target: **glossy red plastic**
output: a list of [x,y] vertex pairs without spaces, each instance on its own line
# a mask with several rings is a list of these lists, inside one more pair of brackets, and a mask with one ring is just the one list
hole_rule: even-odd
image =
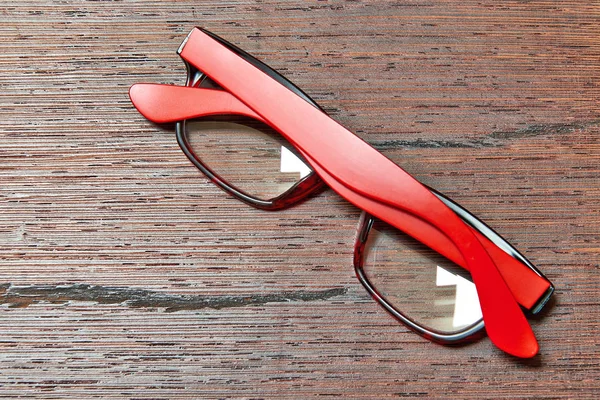
[[[143,116],[156,123],[167,123],[214,115],[229,114],[242,115],[262,120],[261,117],[229,93],[222,90],[203,88],[192,88],[184,86],[176,86],[156,84],[135,84],[130,89],[129,93],[131,101]],[[199,89],[202,93],[199,98]]]
[[[202,71],[227,92],[194,88],[163,89],[160,85],[135,85],[131,90],[131,99],[144,115],[158,122],[165,122],[193,117],[223,113],[246,115],[263,121],[278,131],[301,152],[311,166],[328,185],[353,204],[393,226],[406,232],[470,271],[477,289],[488,335],[497,346],[508,353],[521,357],[531,357],[538,352],[537,341],[516,300],[527,307],[540,296],[529,293],[545,291],[551,285],[526,268],[461,220],[453,211],[432,192],[387,158],[287,87],[282,82],[247,60],[224,41],[207,31],[194,29],[181,46],[179,54],[189,64]],[[202,107],[198,107],[197,96],[203,96]],[[191,105],[181,108],[181,98]],[[151,105],[142,99],[155,98]]]

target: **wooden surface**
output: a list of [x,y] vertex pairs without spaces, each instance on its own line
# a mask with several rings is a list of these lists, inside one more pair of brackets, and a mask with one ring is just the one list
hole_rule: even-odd
[[[339,396],[345,398],[598,398],[600,394],[600,137],[600,3],[596,1],[211,1],[27,1],[3,2],[0,15],[0,398],[299,398]],[[431,344],[392,319],[361,287],[351,268],[353,243],[359,211],[328,190],[289,210],[273,213],[255,210],[229,197],[200,175],[179,150],[171,129],[146,122],[128,102],[127,88],[138,81],[184,84],[184,67],[174,52],[193,25],[205,26],[272,65],[305,90],[333,116],[421,180],[451,196],[486,221],[531,259],[556,284],[556,299],[543,316],[531,321],[542,349],[535,359],[521,362],[500,352],[485,338],[467,346],[452,348]]]

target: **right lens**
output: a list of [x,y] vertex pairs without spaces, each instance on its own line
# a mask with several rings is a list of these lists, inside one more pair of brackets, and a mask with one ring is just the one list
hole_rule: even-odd
[[476,289],[468,272],[399,230],[374,218],[365,242],[362,257],[362,272],[369,285],[395,310],[414,323],[427,330],[448,335],[453,335],[464,331],[481,321],[482,317]]

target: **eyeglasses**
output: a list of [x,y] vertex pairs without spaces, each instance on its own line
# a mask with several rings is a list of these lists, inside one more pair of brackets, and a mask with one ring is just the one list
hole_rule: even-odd
[[356,274],[369,293],[391,314],[425,337],[443,343],[455,343],[473,337],[485,329],[492,342],[507,353],[520,357],[531,357],[538,352],[538,344],[521,308],[535,314],[546,304],[554,289],[552,284],[523,256],[490,228],[452,200],[419,182],[372,147],[333,120],[305,93],[270,67],[223,39],[205,30],[196,27],[177,50],[187,67],[187,86],[136,84],[131,87],[130,96],[134,105],[146,118],[157,123],[176,122],[177,140],[183,151],[193,164],[226,192],[255,207],[268,210],[276,210],[296,204],[325,184],[363,211],[359,224],[354,256]]

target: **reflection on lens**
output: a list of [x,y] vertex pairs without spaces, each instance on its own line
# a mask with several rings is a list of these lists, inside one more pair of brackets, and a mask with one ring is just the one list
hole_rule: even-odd
[[306,162],[288,142],[278,133],[263,123],[251,119],[234,117],[218,117],[209,120],[205,119],[185,122],[185,131],[190,145],[195,155],[218,176],[229,184],[254,197],[263,200],[269,200],[284,193],[312,171]]
[[468,272],[409,236],[377,219],[369,232],[364,251],[363,269],[367,279],[382,297],[402,314],[425,328],[443,333],[453,333],[458,332],[480,321],[482,316],[476,289]]

